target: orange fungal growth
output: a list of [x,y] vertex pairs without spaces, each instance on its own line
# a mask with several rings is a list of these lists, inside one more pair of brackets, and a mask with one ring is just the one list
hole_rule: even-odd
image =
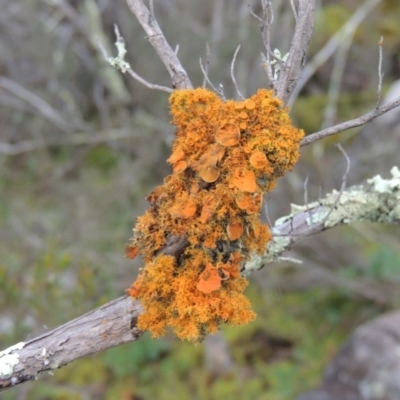
[[248,110],[252,110],[256,107],[256,103],[252,99],[249,99],[245,100],[245,108]]
[[181,160],[182,161],[178,161],[175,165],[174,163],[173,170],[174,173],[179,173],[185,171],[187,167],[187,163],[186,162]]
[[169,211],[170,215],[174,218],[179,218],[186,219],[190,218],[194,216],[197,210],[197,206],[194,200],[190,198],[181,198],[176,200],[175,204],[171,207]]
[[242,191],[249,192],[255,192],[257,188],[256,178],[254,172],[252,171],[247,171],[249,170],[242,171],[239,169],[237,169],[234,176],[232,180],[232,184],[238,189]]
[[167,160],[168,163],[174,164],[184,159],[185,158],[185,154],[180,146],[178,144],[174,150],[172,154]]
[[238,125],[231,123],[226,123],[218,129],[215,135],[215,138],[218,143],[224,146],[234,146],[238,144],[240,140],[240,129]]
[[209,167],[215,167],[218,162],[223,158],[225,152],[224,148],[217,144],[216,144],[207,149],[207,150],[200,158],[199,160],[194,162],[191,164],[191,168],[195,171],[200,171],[201,169],[205,169]]
[[217,290],[221,287],[221,278],[219,275],[218,270],[210,265],[212,264],[207,264],[204,271],[200,274],[199,278],[199,282],[197,283],[196,288],[200,291],[204,293],[210,293]]
[[212,195],[210,194],[203,197],[203,206],[200,218],[201,223],[206,223],[214,214],[216,210],[218,204],[217,199]]
[[264,153],[263,153],[259,151],[255,151],[251,156],[249,161],[250,161],[251,166],[252,166],[257,169],[262,169],[268,165],[268,161],[267,158]]
[[239,239],[243,234],[244,228],[243,230],[243,225],[240,223],[235,223],[228,225],[227,230],[227,231],[229,239],[233,241]]
[[140,293],[140,286],[138,282],[139,281],[135,281],[131,286],[130,288],[126,290],[127,294],[132,297],[138,297]]
[[211,183],[215,182],[218,178],[220,174],[219,169],[213,166],[208,166],[210,167],[202,168],[199,172],[199,176],[206,182]]
[[131,245],[127,245],[125,249],[125,257],[129,259],[134,259],[139,253],[139,249],[137,246]]
[[248,283],[240,274],[253,253],[262,254],[271,238],[270,228],[259,221],[263,196],[274,187],[278,178],[292,169],[299,156],[299,143],[304,133],[292,125],[287,111],[271,91],[262,89],[248,99],[237,102],[232,100],[224,101],[211,91],[201,88],[190,90],[175,90],[169,98],[172,122],[176,127],[176,136],[171,156],[167,159],[174,171],[148,197],[149,210],[137,220],[132,239],[125,252],[126,258],[135,258],[139,253],[145,262],[137,279],[127,291],[128,295],[139,299],[145,311],[138,317],[138,329],[150,331],[154,338],[164,335],[169,327],[181,339],[197,342],[202,340],[206,334],[216,332],[222,323],[234,325],[245,324],[256,318],[249,301],[243,293]]

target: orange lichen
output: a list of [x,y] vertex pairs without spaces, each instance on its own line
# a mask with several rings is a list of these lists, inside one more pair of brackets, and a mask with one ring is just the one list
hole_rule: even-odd
[[198,290],[204,293],[210,293],[217,290],[221,287],[221,277],[219,276],[218,269],[214,268],[211,264],[207,264],[204,270],[199,277],[199,281],[196,286]]
[[217,199],[212,195],[210,194],[203,197],[203,204],[202,211],[200,216],[200,220],[202,223],[206,223],[214,214],[216,210],[218,204]]
[[256,178],[254,173],[255,172],[246,170],[242,171],[241,169],[236,169],[234,176],[232,180],[232,184],[238,189],[242,191],[249,192],[255,192],[257,188]]
[[[164,179],[164,184],[155,189],[147,198],[151,206],[146,214],[138,218],[132,242],[126,254],[134,257],[139,250],[145,262],[136,282],[127,290],[128,295],[140,299],[145,311],[138,319],[138,329],[150,331],[155,338],[164,334],[170,326],[178,337],[193,341],[199,341],[208,333],[216,332],[222,323],[234,325],[245,324],[256,317],[243,293],[248,281],[239,275],[252,253],[263,253],[271,236],[268,226],[261,223],[259,217],[263,195],[274,187],[277,179],[292,168],[299,156],[299,142],[303,135],[302,131],[292,126],[286,110],[272,92],[262,89],[250,98],[239,102],[221,100],[216,94],[204,89],[176,91],[170,97],[172,121],[177,128],[173,151],[168,161],[172,166],[173,173]],[[172,252],[175,256],[162,254],[165,248],[170,249],[179,238],[185,238],[187,245],[181,250]]]
[[132,297],[138,297],[140,293],[140,283],[137,281],[135,281],[131,286],[131,287],[126,290],[127,294]]
[[220,174],[219,169],[213,166],[209,166],[209,167],[202,168],[199,172],[199,176],[206,182],[211,183],[215,182],[218,178]]
[[185,171],[187,167],[187,163],[185,161],[181,160],[182,161],[179,161],[173,165],[173,172],[177,174],[178,173]]
[[220,144],[224,146],[234,146],[239,143],[240,139],[240,129],[237,124],[230,123],[226,123],[217,129],[215,136],[215,140]]
[[186,219],[190,218],[194,216],[197,210],[197,206],[195,202],[192,198],[178,198],[170,209],[169,211],[170,215],[174,218],[179,218]]
[[195,171],[199,171],[206,168],[211,167],[215,167],[219,161],[223,158],[225,152],[224,148],[217,144],[214,144],[208,148],[206,152],[202,155],[198,161],[194,161],[191,165],[191,168]]
[[138,246],[130,245],[126,245],[125,252],[125,257],[129,259],[134,259],[139,253],[139,248]]
[[250,161],[251,166],[252,166],[257,169],[262,169],[268,165],[268,161],[266,155],[263,153],[257,150],[251,156],[249,161]]
[[253,110],[256,106],[256,102],[255,104],[254,100],[250,99],[246,99],[245,102],[245,108],[249,110]]
[[235,223],[228,225],[227,230],[228,236],[231,241],[236,240],[240,238],[243,234],[244,229],[242,224],[239,222],[240,223]]
[[182,160],[185,158],[185,154],[180,146],[176,146],[172,154],[166,161],[172,164],[177,163],[177,162]]

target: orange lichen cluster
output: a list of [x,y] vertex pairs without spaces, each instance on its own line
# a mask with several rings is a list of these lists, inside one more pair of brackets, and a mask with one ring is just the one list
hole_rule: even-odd
[[[127,248],[127,258],[139,253],[144,257],[145,265],[137,280],[128,291],[130,295],[140,299],[146,311],[138,319],[138,328],[150,331],[156,337],[164,334],[167,326],[172,327],[178,337],[194,341],[200,340],[205,334],[217,331],[219,324],[226,322],[234,325],[247,323],[255,317],[248,300],[242,293],[248,282],[240,276],[240,269],[252,252],[262,253],[271,237],[268,227],[260,222],[259,217],[263,194],[274,188],[276,179],[292,168],[299,156],[299,142],[304,133],[292,126],[289,116],[279,100],[269,91],[261,89],[249,99],[239,102],[222,100],[214,93],[204,89],[174,91],[170,98],[172,122],[178,128],[172,154],[168,161],[172,166],[173,173],[147,197],[151,207],[146,214],[138,219],[132,242]],[[170,238],[186,236],[188,244],[180,256],[165,255],[161,252]]]

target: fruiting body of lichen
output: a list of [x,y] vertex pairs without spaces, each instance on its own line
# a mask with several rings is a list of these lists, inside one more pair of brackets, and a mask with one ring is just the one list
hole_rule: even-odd
[[[222,100],[214,93],[204,89],[174,91],[170,98],[172,122],[177,128],[172,154],[168,161],[172,165],[173,173],[164,179],[164,184],[156,188],[148,197],[150,208],[137,222],[131,244],[127,247],[127,256],[133,256],[140,252],[146,263],[137,280],[127,292],[142,301],[145,311],[138,319],[138,328],[148,330],[156,337],[164,334],[167,327],[171,327],[179,338],[199,341],[205,334],[217,331],[220,323],[244,324],[256,317],[247,298],[242,294],[248,282],[240,276],[240,268],[253,252],[262,253],[271,237],[268,226],[261,224],[259,217],[263,194],[274,188],[276,179],[292,168],[299,156],[299,142],[304,133],[292,126],[289,116],[279,100],[269,91],[261,89],[249,99],[239,102]],[[185,236],[190,244],[178,259],[160,252],[170,236]]]

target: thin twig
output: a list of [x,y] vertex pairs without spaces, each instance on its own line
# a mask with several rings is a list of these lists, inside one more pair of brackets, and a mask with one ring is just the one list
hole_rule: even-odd
[[154,48],[167,69],[170,75],[172,82],[173,89],[189,89],[193,88],[192,84],[186,72],[174,51],[168,43],[155,18],[152,18],[150,12],[142,0],[125,0],[129,8],[135,16],[145,31],[151,44]]
[[267,198],[268,197],[264,196],[263,201],[263,209],[265,213],[267,220],[268,224],[271,228],[272,225],[272,222],[270,218],[268,208]]
[[328,101],[324,111],[324,115],[323,122],[321,128],[322,129],[328,128],[334,124],[336,118],[338,101],[339,100],[341,84],[346,64],[347,56],[353,40],[354,32],[341,44],[335,56],[333,69],[331,74],[331,78],[329,83],[328,96]]
[[172,93],[174,90],[170,88],[163,86],[155,84],[153,84],[147,81],[141,77],[135,72],[130,68],[127,69],[128,74],[132,76],[135,79],[147,87],[151,89],[153,89],[163,91],[168,93]]
[[309,216],[311,224],[313,222],[312,218],[314,217],[309,209],[308,204],[308,186],[309,176],[307,176],[305,180],[303,185],[304,197],[304,205],[306,208],[306,212],[309,212]]
[[367,17],[374,7],[375,7],[379,4],[381,0],[368,0],[360,6],[350,19],[344,24],[342,28],[334,34],[326,44],[303,69],[301,74],[301,78],[297,83],[288,102],[288,106],[291,108],[300,92],[310,79],[315,73],[317,69],[321,66],[334,54],[337,49],[348,37],[354,33],[363,20]]
[[130,139],[135,138],[135,136],[130,128],[122,128],[120,129],[113,129],[92,133],[71,133],[63,139],[53,139],[55,138],[44,140],[28,140],[13,144],[4,142],[0,142],[0,154],[12,155],[16,155],[39,150],[53,146],[58,146],[62,147],[67,146],[90,145],[124,139]]
[[[206,86],[208,74],[210,62],[210,48],[207,42],[206,44],[206,64],[205,69],[203,73],[204,76],[203,81],[202,87],[205,88]],[[201,60],[200,58],[200,62],[201,64]]]
[[293,0],[290,0],[290,2],[293,13],[296,23],[298,18],[298,14],[296,8],[296,7]]
[[288,54],[287,59],[282,63],[280,73],[275,86],[275,95],[282,100],[285,105],[286,105],[300,77],[305,64],[307,51],[313,30],[315,6],[315,0],[299,1],[295,30]]
[[224,87],[222,83],[219,84],[219,89],[218,87],[217,92],[224,101],[226,101],[226,98],[224,92]]
[[340,190],[334,203],[326,215],[323,221],[324,226],[327,220],[328,222],[328,220],[332,213],[336,208],[341,198],[343,193],[346,188],[348,175],[349,175],[351,164],[350,158],[349,157],[341,145],[342,144],[337,144],[337,146],[344,156],[346,160],[346,169],[344,174],[343,174],[341,186]]
[[378,72],[378,84],[377,97],[376,108],[377,108],[381,105],[382,95],[382,83],[384,75],[382,71],[383,48],[383,37],[381,36],[380,40],[378,43],[379,51]]
[[230,69],[231,74],[231,78],[233,82],[235,89],[239,97],[243,100],[244,100],[244,97],[241,92],[238,86],[234,73],[234,69],[236,58],[240,49],[241,46],[239,45],[236,50],[233,57],[231,65],[231,71]]
[[173,89],[163,86],[151,83],[146,80],[136,73],[131,67],[129,63],[125,61],[125,56],[127,52],[125,46],[125,42],[119,31],[118,26],[115,24],[114,28],[116,37],[116,41],[115,44],[118,50],[118,54],[116,58],[108,57],[107,52],[100,42],[98,45],[105,59],[110,65],[119,70],[123,73],[127,73],[148,88],[167,92],[168,93],[172,93]]
[[351,120],[345,122],[334,126],[311,134],[303,138],[300,143],[301,147],[308,145],[316,141],[324,138],[347,130],[356,127],[364,125],[369,122],[381,115],[386,113],[391,110],[400,106],[400,97],[387,104],[380,107],[376,108],[368,113],[358,118]]
[[23,87],[16,82],[6,77],[2,76],[0,78],[0,89],[3,89],[12,94],[16,97],[22,100],[39,112],[42,117],[51,123],[57,128],[67,133],[77,129],[88,130],[89,128],[85,123],[76,123],[69,121],[63,116],[47,102],[39,96]]
[[207,74],[207,72],[204,67],[202,63],[202,60],[200,56],[199,61],[200,67],[202,71],[204,78],[204,79],[211,87],[217,94],[219,91],[212,83],[209,78]]

